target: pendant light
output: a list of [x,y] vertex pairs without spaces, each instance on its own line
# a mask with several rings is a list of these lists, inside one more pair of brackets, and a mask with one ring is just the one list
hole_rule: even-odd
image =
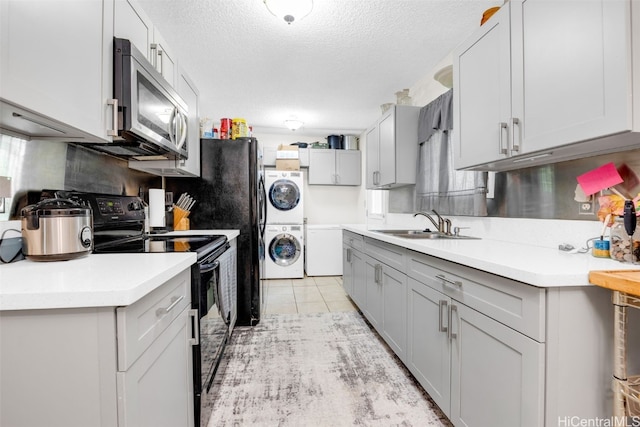
[[284,20],[289,26],[293,21],[298,21],[310,14],[313,9],[313,0],[263,0],[264,3],[269,12],[273,15]]

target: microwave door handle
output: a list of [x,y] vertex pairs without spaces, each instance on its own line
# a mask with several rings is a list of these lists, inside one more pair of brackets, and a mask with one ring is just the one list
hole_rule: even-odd
[[182,149],[186,142],[187,134],[187,122],[185,117],[182,113],[178,111],[177,114],[180,120],[180,127],[179,125],[180,133],[180,138],[179,142],[177,146],[178,150]]
[[177,108],[174,108],[171,113],[171,114],[168,125],[168,132],[171,144],[174,146],[176,145],[175,135],[176,131],[176,114],[178,113]]

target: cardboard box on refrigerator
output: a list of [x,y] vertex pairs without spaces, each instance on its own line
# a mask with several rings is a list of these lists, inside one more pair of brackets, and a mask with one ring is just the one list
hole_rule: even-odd
[[291,171],[296,171],[300,170],[300,163],[299,159],[276,159],[276,170]]
[[276,159],[299,159],[299,152],[297,146],[289,146],[280,144],[278,147],[276,154]]
[[278,146],[276,154],[276,170],[293,171],[300,170],[300,164],[298,146],[282,145],[282,144]]

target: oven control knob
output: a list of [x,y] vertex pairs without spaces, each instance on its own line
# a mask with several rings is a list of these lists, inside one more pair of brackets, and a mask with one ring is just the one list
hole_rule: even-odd
[[142,208],[141,203],[133,201],[135,202],[131,202],[128,206],[128,210],[131,211],[135,211],[142,210]]

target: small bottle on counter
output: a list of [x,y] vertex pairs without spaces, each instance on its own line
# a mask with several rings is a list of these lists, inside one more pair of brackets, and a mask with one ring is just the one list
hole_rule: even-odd
[[615,260],[623,262],[637,263],[640,259],[640,228],[636,228],[635,232],[631,240],[627,233],[623,221],[623,217],[617,217],[610,230],[610,257]]

